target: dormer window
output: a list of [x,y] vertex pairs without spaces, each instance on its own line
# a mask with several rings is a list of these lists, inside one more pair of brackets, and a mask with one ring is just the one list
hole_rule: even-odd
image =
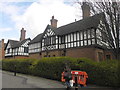
[[65,37],[63,35],[61,38],[61,43],[64,44],[65,42]]

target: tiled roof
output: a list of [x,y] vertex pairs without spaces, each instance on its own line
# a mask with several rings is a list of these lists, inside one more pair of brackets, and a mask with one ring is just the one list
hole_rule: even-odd
[[93,16],[80,20],[66,25],[60,27],[54,30],[57,35],[62,35],[67,34],[73,32],[80,31],[81,30],[85,30],[93,27],[96,28],[97,28],[98,25],[100,21],[103,16],[103,13],[99,13],[101,14],[97,14]]
[[19,41],[19,42],[15,44],[13,48],[19,47],[28,40],[32,40],[30,38],[26,38],[28,39],[25,39],[21,41]]
[[12,40],[8,40],[9,44],[10,42],[11,48],[14,48],[19,42],[20,41]]
[[13,48],[19,47],[28,40],[32,40],[29,38],[26,39],[21,41],[14,40],[10,40],[9,38],[7,45],[6,43],[5,50],[6,48],[8,43],[10,43],[12,49]]
[[66,25],[62,26],[58,28],[55,28],[50,25],[47,25],[46,29],[45,29],[44,33],[42,33],[38,35],[32,40],[31,41],[29,44],[31,44],[36,43],[41,41],[42,37],[46,31],[48,29],[52,29],[55,33],[57,35],[63,35],[78,31],[85,30],[91,28],[97,28],[98,25],[101,19],[103,18],[104,14],[102,13],[98,14],[97,14],[93,16],[80,20]]
[[44,33],[42,33],[38,35],[32,40],[31,41],[29,44],[31,44],[36,43],[41,41],[42,35]]

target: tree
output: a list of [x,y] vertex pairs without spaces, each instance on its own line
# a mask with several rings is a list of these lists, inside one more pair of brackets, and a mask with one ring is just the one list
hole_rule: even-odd
[[[91,14],[93,15],[97,14],[101,12],[104,12],[106,20],[105,24],[106,30],[107,28],[108,38],[107,37],[108,44],[109,46],[115,56],[116,59],[120,60],[120,55],[119,57],[120,53],[120,1],[118,0],[102,0],[102,2],[95,2],[91,0],[86,0],[85,2],[89,5],[91,10]],[[80,5],[82,5],[82,2],[78,1],[76,2]]]

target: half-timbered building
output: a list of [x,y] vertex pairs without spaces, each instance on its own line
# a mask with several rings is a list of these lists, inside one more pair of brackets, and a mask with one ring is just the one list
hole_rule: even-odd
[[30,38],[26,39],[20,42],[21,41],[10,40],[9,39],[5,48],[5,58],[27,58],[29,56],[28,49],[28,43],[30,42]]
[[25,32],[24,28],[22,28],[21,33],[20,41],[14,40],[8,40],[8,41],[5,47],[5,58],[28,58],[29,56],[28,47],[28,43],[32,40],[29,38],[25,39],[25,34],[26,30]]
[[[39,58],[46,57],[57,57],[61,56],[78,57],[84,57],[89,58],[96,61],[101,61],[105,59],[109,59],[113,58],[113,57],[112,53],[108,50],[109,48],[107,40],[107,31],[105,27],[105,17],[104,13],[97,14],[93,16],[90,16],[90,9],[89,7],[85,2],[82,7],[83,11],[83,19],[57,28],[57,21],[52,15],[51,24],[52,25],[48,25],[43,33],[38,35],[37,37],[31,41],[31,44],[29,44],[29,53],[37,53],[39,54]],[[36,43],[33,42],[37,40],[38,42]],[[39,42],[39,44],[37,43]]]

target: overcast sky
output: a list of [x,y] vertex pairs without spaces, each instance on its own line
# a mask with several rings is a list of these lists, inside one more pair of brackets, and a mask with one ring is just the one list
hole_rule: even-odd
[[75,19],[80,19],[80,17],[78,17],[78,12],[80,15],[80,11],[78,10],[73,2],[73,0],[30,0],[20,0],[20,3],[19,0],[7,0],[9,1],[4,0],[0,0],[0,39],[5,39],[5,41],[6,43],[8,39],[17,40],[19,40],[20,36],[20,31],[22,27],[25,28],[26,32],[26,38],[30,38],[29,37],[32,39],[37,35],[43,32],[48,24],[50,24],[50,20],[53,15],[54,15],[55,19],[59,20],[58,21],[58,27],[62,26],[63,25],[68,24],[75,21]]

